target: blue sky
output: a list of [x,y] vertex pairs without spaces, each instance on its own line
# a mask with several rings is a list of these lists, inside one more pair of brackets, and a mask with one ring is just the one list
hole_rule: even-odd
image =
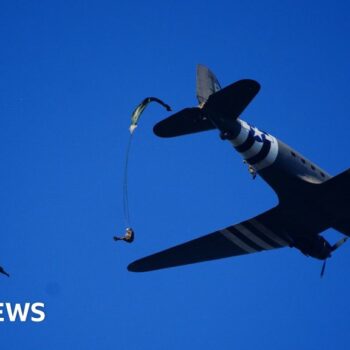
[[[240,158],[227,143],[221,142],[216,131],[172,139],[159,139],[152,134],[152,125],[168,115],[160,106],[152,105],[147,109],[136,133],[131,156],[129,184],[132,223],[137,235],[133,245],[115,244],[111,236],[124,231],[122,203],[122,177],[130,113],[145,96],[157,96],[172,106],[173,110],[195,105],[195,64],[202,63],[213,69],[223,87],[241,78],[251,78],[261,82],[262,90],[241,117],[281,139],[334,175],[349,167],[349,109],[350,52],[347,38],[350,30],[349,6],[347,2],[263,1],[133,1],[77,1],[3,1],[0,6],[0,159],[1,163],[0,188],[2,199],[0,206],[0,264],[10,272],[12,278],[0,277],[0,302],[45,302],[46,320],[42,323],[0,323],[0,341],[4,349],[214,349],[348,349],[349,305],[346,297],[350,288],[350,248],[346,245],[329,261],[325,278],[320,280],[321,263],[291,249],[287,249],[144,274],[131,274],[126,269],[127,264],[140,257],[246,219],[276,205],[276,196],[261,179],[252,181]],[[326,235],[332,242],[339,236],[330,229]]]

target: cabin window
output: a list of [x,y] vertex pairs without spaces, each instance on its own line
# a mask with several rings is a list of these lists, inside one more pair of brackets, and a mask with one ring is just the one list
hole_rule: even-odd
[[291,155],[294,157],[296,157],[296,154],[293,152],[291,152]]
[[302,163],[305,164],[306,163],[305,159],[301,158]]
[[313,170],[317,170],[315,168],[315,166],[311,165],[311,169]]
[[325,174],[322,172],[319,173],[322,175],[320,176],[325,177]]

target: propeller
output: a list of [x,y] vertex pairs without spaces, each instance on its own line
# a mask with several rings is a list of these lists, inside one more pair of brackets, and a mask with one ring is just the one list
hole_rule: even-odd
[[324,274],[326,266],[327,258],[326,258],[323,263],[320,276],[322,278]]
[[[344,237],[337,242],[331,247],[331,252],[333,252],[346,242],[349,237]],[[326,266],[326,265],[328,258],[326,258],[323,263],[320,276],[322,278],[324,274]],[[329,256],[330,258],[330,255]]]

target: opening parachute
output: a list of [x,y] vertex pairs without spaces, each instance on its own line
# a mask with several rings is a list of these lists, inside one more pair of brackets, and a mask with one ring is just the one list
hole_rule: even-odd
[[137,106],[132,114],[131,119],[131,124],[129,128],[130,133],[133,134],[133,133],[136,128],[138,124],[139,118],[140,120],[141,115],[147,106],[152,102],[156,102],[163,106],[167,111],[171,111],[171,110],[170,106],[166,104],[161,100],[155,97],[147,97]]
[[[114,241],[123,240],[129,242],[133,242],[134,236],[134,231],[131,227],[130,213],[128,193],[128,176],[129,158],[134,132],[138,125],[141,116],[148,105],[153,102],[156,102],[164,107],[167,111],[171,111],[171,107],[158,98],[156,97],[147,97],[136,107],[131,116],[131,123],[129,127],[130,134],[126,151],[124,168],[123,189],[123,202],[124,218],[126,227],[126,231],[123,238],[114,237]],[[130,232],[132,232],[132,240],[130,241],[129,236]]]

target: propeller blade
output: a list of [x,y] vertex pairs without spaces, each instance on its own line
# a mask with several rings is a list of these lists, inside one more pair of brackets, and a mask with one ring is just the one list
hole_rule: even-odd
[[344,237],[341,239],[332,246],[332,251],[335,251],[337,249],[347,241],[348,237]]
[[322,278],[325,272],[326,265],[327,259],[325,259],[323,263],[321,272],[320,277]]

